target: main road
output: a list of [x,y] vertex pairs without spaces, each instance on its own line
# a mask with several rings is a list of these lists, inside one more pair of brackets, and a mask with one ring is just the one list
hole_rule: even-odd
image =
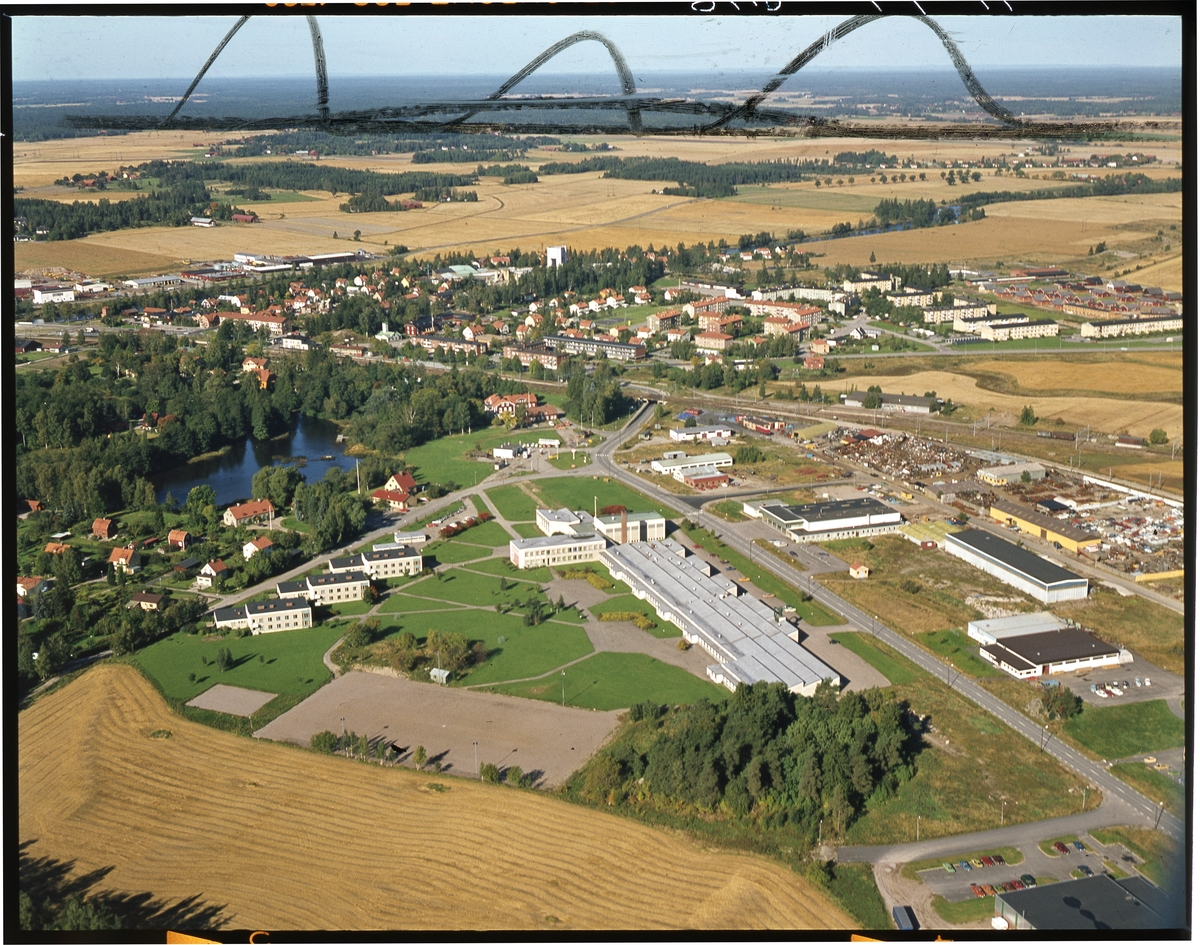
[[[937,678],[943,679],[966,698],[992,714],[1110,797],[1123,801],[1133,812],[1158,826],[1176,840],[1183,841],[1186,835],[1183,821],[1167,812],[1109,772],[1107,763],[1096,762],[1052,736],[1042,727],[945,663],[919,647],[906,637],[891,630],[876,616],[867,614],[824,587],[813,582],[810,592],[819,603],[843,615],[847,623],[866,633],[870,633]],[[656,498],[664,505],[709,528],[730,546],[747,555],[752,555],[753,544],[730,528],[728,524],[702,509],[698,511],[672,493],[657,488]],[[650,404],[644,404],[632,417],[624,429],[611,435],[595,452],[595,464],[614,477],[644,492],[647,486],[646,480],[625,470],[612,457],[630,430],[641,425]],[[795,571],[772,556],[760,554],[755,561],[790,584],[796,583]]]

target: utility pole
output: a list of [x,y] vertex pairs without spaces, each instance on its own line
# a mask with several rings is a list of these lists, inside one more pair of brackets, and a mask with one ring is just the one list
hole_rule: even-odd
[[1005,811],[1006,801],[1002,799],[1001,825],[1002,827],[1004,823],[1004,815]]
[[477,750],[478,742],[473,740],[474,757],[477,777],[480,773],[478,759],[478,755]]
[[565,707],[565,670],[562,670],[561,673],[562,697],[562,706]]

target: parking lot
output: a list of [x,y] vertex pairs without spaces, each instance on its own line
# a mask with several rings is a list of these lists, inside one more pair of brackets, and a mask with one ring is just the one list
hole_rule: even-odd
[[[1172,712],[1181,718],[1183,714],[1180,705],[1185,689],[1183,678],[1145,661],[1135,655],[1133,662],[1113,667],[1098,668],[1077,675],[1065,674],[1055,677],[1089,704],[1096,706],[1111,706],[1164,698]],[[1090,687],[1093,683],[1098,686],[1115,683],[1121,687],[1122,695],[1103,697],[1091,691]],[[1146,677],[1152,681],[1148,687],[1145,683]],[[1137,686],[1135,680],[1141,680],[1142,686]]]
[[[1038,879],[1070,880],[1072,871],[1085,864],[1097,874],[1104,871],[1101,857],[1095,852],[1079,852],[1069,845],[1069,854],[1050,857],[1035,844],[1020,850],[1026,856],[1019,864],[987,867],[974,867],[968,873],[959,864],[959,857],[947,857],[946,861],[954,864],[955,872],[950,874],[940,867],[919,871],[917,875],[934,894],[940,895],[950,902],[968,900],[977,897],[971,888],[972,882],[980,886],[987,884],[999,889],[1002,883],[1020,879],[1022,875],[1028,874]],[[1094,847],[1089,838],[1080,837],[1086,848]]]

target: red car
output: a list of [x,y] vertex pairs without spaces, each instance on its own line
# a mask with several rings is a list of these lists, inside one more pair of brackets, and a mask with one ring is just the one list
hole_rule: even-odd
[[984,856],[980,859],[985,867],[991,867],[995,864],[992,858],[988,856]]
[[992,857],[994,865],[1001,866],[1005,865],[1005,862],[1002,856],[996,855]]
[[983,897],[985,894],[984,889],[980,886],[978,884],[972,883],[970,887],[973,893],[978,897]]
[[1054,842],[1053,847],[1058,853],[1063,854],[1069,854],[1069,850],[1064,843],[1060,842]]
[[992,896],[996,895],[996,891],[995,887],[989,884],[985,884],[983,887],[985,896]]
[[1011,882],[1015,890],[1020,890],[1025,888],[1025,884],[1019,880],[1015,880]]

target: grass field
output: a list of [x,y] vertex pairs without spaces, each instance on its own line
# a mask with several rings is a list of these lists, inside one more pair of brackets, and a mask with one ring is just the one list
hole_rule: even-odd
[[468,570],[504,576],[512,580],[521,580],[536,583],[545,583],[551,580],[550,568],[542,567],[519,570],[506,558],[493,557],[483,561],[473,562],[464,567]]
[[457,536],[456,540],[466,544],[472,544],[494,548],[507,545],[511,537],[496,521],[488,521],[473,527]]
[[536,537],[542,534],[541,530],[533,522],[518,522],[512,525],[514,529],[521,537],[526,538]]
[[471,544],[464,541],[450,539],[436,542],[424,547],[422,551],[426,566],[460,563],[490,556],[491,550],[485,546]]
[[871,865],[866,863],[838,863],[834,869],[834,876],[829,888],[830,895],[866,929],[877,930],[893,928],[893,924],[875,882]]
[[818,580],[868,613],[877,615],[891,628],[910,635],[916,635],[965,627],[968,621],[979,618],[979,614],[961,600],[973,593],[989,595],[1015,596],[1016,592],[996,579],[945,553],[925,551],[901,536],[883,535],[872,539],[867,548],[862,539],[823,543],[824,547],[849,564],[859,560],[870,568],[870,576],[865,580],[852,579],[848,573],[835,572],[819,576]]
[[681,631],[673,623],[661,619],[650,604],[630,594],[621,594],[610,598],[587,609],[595,616],[615,612],[640,613],[656,623],[656,627],[647,632],[658,638],[682,637]]
[[379,612],[384,614],[459,609],[459,605],[443,601],[420,599],[399,593],[393,592],[379,608]]
[[1186,808],[1186,792],[1183,786],[1173,779],[1154,770],[1144,763],[1134,762],[1114,765],[1108,770],[1155,802],[1162,804],[1167,812],[1181,818],[1185,816]]
[[502,517],[510,522],[531,522],[535,519],[537,503],[520,485],[505,485],[487,491],[487,496]]
[[[533,593],[545,604],[545,594],[538,585],[526,582],[517,582],[499,577],[493,577],[460,568],[450,568],[441,582],[429,577],[407,588],[405,592],[415,597],[430,598],[464,604],[489,607],[499,604],[509,607],[518,606]],[[500,591],[501,579],[507,580],[507,590]]]
[[865,660],[870,665],[882,673],[894,685],[906,685],[914,682],[921,678],[921,672],[911,663],[886,645],[867,635],[856,632],[830,633],[830,638]]
[[1135,868],[1163,890],[1181,889],[1183,883],[1184,866],[1183,853],[1166,834],[1159,831],[1130,827],[1109,827],[1090,831],[1093,838],[1103,844],[1120,843],[1145,861]]
[[520,617],[513,615],[495,615],[488,617],[486,625],[481,625],[479,611],[461,614],[465,618],[457,630],[472,639],[482,638],[490,653],[487,662],[455,680],[456,684],[473,686],[539,676],[594,651],[582,627],[572,627],[557,623],[544,623],[534,627],[523,627]]
[[685,527],[681,530],[694,543],[724,558],[744,576],[763,591],[774,595],[784,605],[795,607],[798,616],[816,626],[828,626],[842,623],[841,618],[834,616],[814,601],[803,601],[801,592],[795,587],[788,584],[773,573],[753,564],[746,558],[714,537],[707,531]]
[[1164,699],[1125,705],[1100,708],[1085,704],[1081,712],[1066,723],[1065,732],[1084,746],[1109,760],[1184,746],[1184,722],[1171,713]]
[[[850,929],[854,920],[788,868],[745,854],[708,852],[673,834],[526,791],[306,753],[291,746],[236,738],[174,716],[146,681],[124,666],[98,666],[20,714],[18,724],[19,842],[34,844],[26,853],[47,872],[58,868],[83,881],[90,895],[112,891],[160,927],[312,929],[445,928],[449,916],[458,929],[527,929],[696,928]],[[417,832],[438,836],[437,855],[411,840]],[[652,884],[633,863],[660,873]],[[160,729],[172,732],[170,738],[146,738]],[[388,824],[388,829],[360,829],[363,824]],[[322,877],[320,894],[314,895],[313,878]],[[269,874],[271,882],[246,881]]]
[[655,503],[653,499],[614,480],[603,477],[590,478],[577,476],[537,480],[529,484],[548,507],[590,511],[610,505],[624,505],[632,511],[657,511],[670,519],[675,513]]
[[940,895],[934,895],[931,900],[931,906],[940,918],[951,924],[959,925],[990,918],[994,914],[995,908],[994,897],[988,896],[954,902],[950,902]]
[[1106,640],[1128,647],[1144,659],[1177,674],[1185,674],[1184,616],[1140,596],[1123,597],[1110,588],[1098,587],[1091,592],[1087,600],[1052,605],[1050,609],[1059,616],[1070,618],[1095,631]]
[[[541,434],[536,431],[516,433],[500,428],[488,428],[470,433],[442,437],[409,450],[404,455],[405,461],[412,467],[414,476],[421,482],[457,483],[461,487],[472,486],[492,472],[491,450],[505,442],[535,443]],[[486,460],[468,459],[465,454],[478,450],[486,455]]]
[[557,673],[544,679],[493,687],[494,691],[552,702],[562,701],[565,683],[565,700],[567,705],[604,711],[624,708],[648,700],[664,704],[693,703],[703,698],[719,702],[730,695],[723,687],[699,678],[681,668],[663,663],[644,654],[600,652],[579,663],[565,669],[565,676]]
[[979,644],[970,639],[962,629],[950,629],[915,635],[916,639],[927,649],[952,663],[955,668],[963,671],[973,677],[1000,677],[1006,674],[978,656]]
[[710,506],[708,510],[726,521],[733,522],[747,521],[747,517],[742,513],[742,503],[735,500],[722,500]]

